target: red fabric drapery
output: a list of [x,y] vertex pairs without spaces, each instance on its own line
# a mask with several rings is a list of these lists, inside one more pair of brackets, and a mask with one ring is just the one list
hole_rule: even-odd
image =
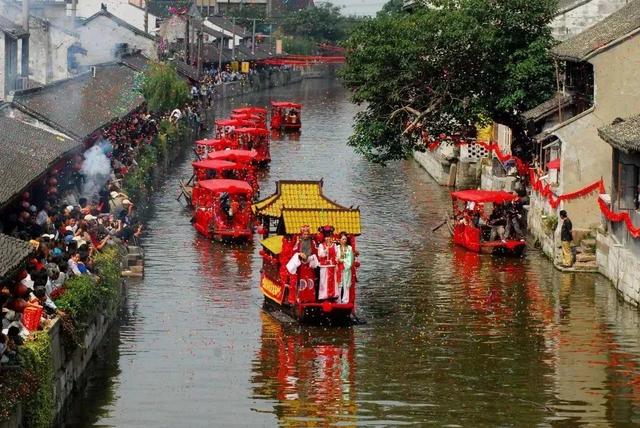
[[600,209],[602,213],[609,221],[614,222],[624,222],[626,226],[629,233],[635,238],[640,238],[640,227],[635,227],[632,222],[632,221],[628,212],[614,212],[609,208],[607,204],[602,198],[598,198],[598,202]]
[[552,208],[556,209],[562,201],[571,200],[587,196],[596,191],[599,193],[605,193],[603,179],[601,179],[583,188],[573,192],[556,196],[551,189],[551,187],[548,183],[544,183],[538,178],[533,170],[530,170],[530,176],[531,188],[542,196],[546,198]]

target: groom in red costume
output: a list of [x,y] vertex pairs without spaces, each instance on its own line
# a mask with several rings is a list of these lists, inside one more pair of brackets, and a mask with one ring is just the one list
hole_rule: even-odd
[[[297,290],[298,300],[301,302],[315,302],[315,284],[316,280],[315,269],[318,265],[317,252],[317,248],[310,233],[310,228],[307,224],[301,227],[299,238],[294,247],[294,253],[287,264],[287,268],[293,279],[293,284],[298,284]],[[289,289],[296,289],[296,287],[292,287]]]

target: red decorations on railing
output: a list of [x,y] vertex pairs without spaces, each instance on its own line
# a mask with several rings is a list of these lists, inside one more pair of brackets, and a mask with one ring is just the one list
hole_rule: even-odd
[[628,212],[614,212],[610,209],[608,205],[602,198],[598,198],[598,202],[600,209],[602,213],[609,221],[614,222],[624,222],[630,235],[636,238],[640,238],[640,227],[635,227],[632,222],[632,221]]

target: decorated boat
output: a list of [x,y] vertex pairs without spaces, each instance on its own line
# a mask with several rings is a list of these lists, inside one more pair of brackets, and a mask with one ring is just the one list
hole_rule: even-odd
[[302,104],[285,101],[271,101],[271,119],[270,126],[272,130],[293,131],[299,131],[301,128],[301,116]]
[[251,202],[253,190],[247,182],[241,180],[225,179],[199,180],[193,188],[192,196],[193,216],[193,225],[198,232],[210,239],[223,240],[245,240],[250,239],[253,233],[254,217],[251,208]]
[[197,140],[194,145],[194,151],[198,159],[206,159],[209,153],[216,151],[224,150],[234,148],[237,143],[236,141],[229,139],[224,138],[222,139],[205,139]]
[[230,117],[231,120],[240,120],[252,124],[248,126],[250,126],[267,129],[266,122],[266,118],[260,115],[249,113],[232,113]]
[[232,139],[237,142],[237,148],[245,150],[255,150],[257,154],[256,160],[259,165],[266,165],[271,161],[270,152],[270,134],[268,130],[263,128],[250,127],[244,128],[235,128],[232,134]]
[[224,160],[244,164],[257,165],[257,159],[258,155],[255,150],[229,149],[231,150],[223,150],[211,152],[208,155],[208,159],[215,160]]
[[454,243],[474,252],[498,255],[521,255],[526,247],[526,242],[522,237],[518,239],[510,238],[500,238],[501,233],[496,233],[496,229],[502,227],[503,231],[507,224],[505,219],[504,224],[492,224],[491,213],[497,209],[502,209],[507,204],[518,201],[518,195],[504,191],[474,190],[462,190],[451,193],[453,208],[453,218],[449,219],[448,224],[453,237]]
[[254,166],[249,163],[241,163],[220,159],[204,159],[192,163],[193,171],[193,175],[187,182],[181,181],[180,185],[185,198],[190,205],[192,202],[192,194],[194,186],[200,181],[215,179],[233,179],[246,181],[251,187],[253,191],[253,197],[259,194],[259,184],[256,175]]
[[262,107],[252,106],[248,106],[244,107],[236,108],[232,110],[232,114],[252,114],[260,116],[265,119],[266,119],[267,115],[267,111],[266,109]]
[[215,138],[221,139],[222,138],[231,138],[235,129],[243,127],[254,127],[255,125],[254,121],[236,118],[236,119],[227,118],[223,119],[219,119],[215,120],[214,125],[214,132]]
[[253,211],[261,225],[258,230],[266,237],[261,241],[263,265],[260,283],[260,288],[264,296],[266,305],[274,306],[303,322],[327,322],[331,324],[349,322],[354,315],[358,263],[356,259],[358,253],[356,239],[360,234],[360,212],[358,208],[348,208],[330,200],[322,193],[322,181],[278,181],[276,193],[254,204]]

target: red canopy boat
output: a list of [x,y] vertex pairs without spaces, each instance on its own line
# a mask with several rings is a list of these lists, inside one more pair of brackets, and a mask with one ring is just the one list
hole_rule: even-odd
[[[505,239],[496,239],[499,235],[491,230],[495,228],[507,226],[508,219],[504,220],[504,225],[497,224],[491,225],[488,213],[497,209],[501,209],[503,205],[518,201],[518,195],[504,191],[474,190],[464,190],[451,193],[454,214],[453,220],[449,222],[449,227],[452,234],[454,243],[475,252],[502,255],[521,255],[527,245],[523,238],[516,239],[505,237]],[[487,206],[493,204],[493,209]]]
[[260,164],[265,164],[271,161],[270,154],[270,132],[266,129],[262,128],[251,127],[247,128],[235,128],[232,137],[237,143],[237,148],[245,150],[254,150],[257,152],[256,161]]
[[229,148],[233,148],[237,143],[236,141],[229,139],[207,139],[197,140],[194,145],[194,150],[199,159],[206,158],[209,153],[214,151],[223,150]]
[[[277,192],[253,205],[253,211],[261,222],[263,235],[267,235],[273,231],[278,233],[261,241],[263,264],[260,287],[265,299],[265,304],[277,307],[300,321],[316,321],[334,323],[348,322],[353,315],[356,297],[356,271],[359,264],[356,259],[357,253],[356,238],[360,233],[360,210],[339,205],[322,195],[322,182],[302,181],[278,181]],[[341,232],[345,232],[351,249],[341,257],[338,247],[323,248],[319,245],[316,233],[320,228],[326,237],[333,235],[338,239]],[[301,241],[309,242],[311,255],[303,258],[299,253],[306,247]],[[315,268],[315,260],[320,268],[319,273]],[[319,238],[320,244],[325,238]]]
[[227,179],[213,179],[209,180],[198,181],[193,190],[193,224],[197,231],[207,237],[219,240],[231,239],[236,240],[243,240],[248,239],[252,236],[253,228],[253,215],[251,209],[252,188],[246,181]]
[[275,101],[271,101],[271,130],[298,131],[301,127],[301,114],[302,104],[285,101],[286,102]]
[[255,121],[237,118],[226,118],[224,119],[218,119],[214,121],[215,129],[215,134],[214,134],[216,138],[230,138],[236,128],[245,127],[255,127]]
[[231,150],[223,150],[211,152],[208,155],[208,159],[217,160],[225,160],[233,162],[249,164],[256,164],[258,155],[255,150],[229,149]]
[[233,120],[239,120],[247,122],[249,126],[261,128],[266,128],[266,118],[259,115],[246,113],[232,113],[230,117]]
[[232,110],[232,114],[252,114],[260,116],[265,119],[266,119],[267,114],[267,110],[266,109],[262,107],[252,106],[245,106],[247,107],[236,108]]

